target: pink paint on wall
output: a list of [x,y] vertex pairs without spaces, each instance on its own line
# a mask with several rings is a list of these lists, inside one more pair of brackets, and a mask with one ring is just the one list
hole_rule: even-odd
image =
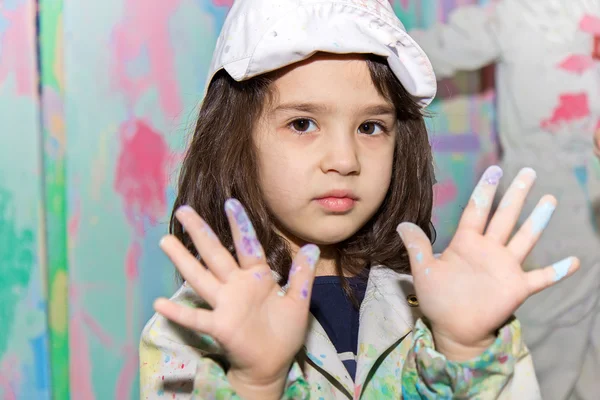
[[[180,0],[125,0],[124,20],[113,29],[113,76],[115,80],[116,87],[124,92],[130,106],[136,102],[152,85],[156,85],[161,108],[166,116],[173,117],[178,116],[183,107],[179,92],[174,62],[175,58],[169,28],[169,20],[179,6]],[[147,57],[147,68],[136,76],[128,67],[143,56]],[[135,25],[135,29],[130,28]]]
[[405,10],[407,10],[409,6],[410,2],[410,0],[399,0],[400,6]]
[[94,400],[95,398],[92,381],[91,382],[92,370],[92,364],[90,358],[89,338],[85,330],[84,321],[80,316],[81,312],[75,312],[70,320],[69,325],[70,364],[70,388],[74,398],[85,400]]
[[138,262],[141,256],[142,252],[142,248],[138,242],[134,242],[129,246],[126,257],[125,273],[128,280],[133,280],[137,279],[139,275],[138,266]]
[[575,94],[562,94],[559,98],[559,105],[555,108],[551,117],[542,121],[541,126],[545,129],[552,129],[561,125],[562,124],[571,122],[585,118],[590,115],[590,111],[588,101],[588,97],[586,93],[577,93]]
[[33,2],[26,1],[19,4],[16,8],[11,10],[0,6],[0,15],[8,21],[6,30],[0,36],[0,47],[2,50],[2,55],[0,58],[0,82],[5,81],[9,75],[13,74],[16,81],[16,94],[22,96],[34,96],[36,88],[35,84],[36,74],[34,71],[35,61],[33,52],[23,50],[35,48],[34,41],[35,36],[34,31],[35,10],[33,6]]
[[117,380],[115,391],[115,400],[126,400],[131,398],[133,386],[136,377],[138,373],[139,363],[139,356],[137,350],[137,346],[126,346],[122,351],[122,359],[124,359],[124,364]]
[[212,2],[215,6],[222,7],[231,7],[233,4],[234,0],[212,0]]
[[0,395],[2,395],[4,400],[17,400],[16,393],[16,389],[21,383],[21,377],[19,372],[14,367],[15,365],[19,365],[19,359],[16,355],[6,354],[3,358],[2,362],[0,365]]
[[135,227],[138,234],[143,234],[143,218],[149,218],[150,222],[155,223],[164,215],[166,208],[166,198],[167,176],[166,167],[169,155],[169,150],[164,138],[146,122],[141,120],[133,120],[123,124],[120,130],[121,150],[117,161],[115,177],[114,188],[122,197],[126,214],[130,224]]
[[440,182],[436,183],[433,188],[434,196],[434,201],[435,207],[442,207],[452,202],[456,199],[458,192],[457,188],[454,181],[450,179]]

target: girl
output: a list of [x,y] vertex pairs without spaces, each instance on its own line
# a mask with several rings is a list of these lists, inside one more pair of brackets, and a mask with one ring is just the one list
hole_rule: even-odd
[[[560,254],[578,254],[582,267],[576,277],[527,301],[516,314],[524,326],[525,340],[531,350],[544,399],[553,400],[579,399],[594,400],[600,398],[600,268],[600,240],[595,219],[599,217],[600,191],[600,174],[593,150],[597,144],[593,134],[600,135],[600,0],[498,0],[486,6],[470,5],[457,8],[449,17],[447,24],[440,24],[427,31],[414,31],[410,34],[429,56],[438,78],[450,76],[461,70],[473,70],[492,63],[496,65],[499,132],[503,152],[501,165],[507,175],[513,175],[524,166],[534,167],[540,176],[524,208],[526,212],[535,208],[536,196],[551,192],[561,201],[561,209],[557,211],[547,232],[525,262],[525,269],[541,268]],[[508,188],[501,184],[499,191],[503,192]]]
[[205,97],[194,134],[183,164],[170,234],[160,244],[186,281],[171,300],[156,300],[157,313],[145,327],[140,348],[142,397],[275,399],[498,398],[538,399],[539,394],[531,360],[521,338],[520,325],[511,315],[525,299],[577,271],[579,260],[570,257],[542,270],[524,273],[520,264],[540,236],[555,207],[555,198],[545,195],[525,225],[509,239],[536,173],[527,168],[519,173],[496,215],[487,223],[490,206],[503,171],[494,166],[487,170],[476,188],[451,245],[437,259],[431,250],[432,158],[422,111],[435,94],[435,80],[428,60],[404,30],[386,0],[243,0],[234,3],[218,40]]

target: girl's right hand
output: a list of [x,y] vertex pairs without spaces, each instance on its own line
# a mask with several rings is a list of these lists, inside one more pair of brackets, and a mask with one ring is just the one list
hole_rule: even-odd
[[301,248],[294,260],[290,274],[289,289],[285,294],[275,281],[253,227],[241,204],[236,199],[230,199],[224,204],[233,236],[239,264],[218,239],[211,229],[191,207],[183,206],[177,210],[176,216],[190,236],[203,262],[198,261],[175,236],[164,236],[160,245],[195,292],[211,306],[212,310],[190,308],[165,299],[158,299],[154,305],[156,311],[176,323],[188,328],[211,336],[223,347],[231,366],[227,377],[238,395],[246,399],[258,398],[262,399],[279,398],[283,391],[287,375],[294,358],[304,342],[308,323],[310,293],[314,277],[314,269],[319,256],[319,248],[314,245],[307,245]]

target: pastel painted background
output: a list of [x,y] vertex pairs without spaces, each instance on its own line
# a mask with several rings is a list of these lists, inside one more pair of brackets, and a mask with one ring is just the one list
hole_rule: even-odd
[[[171,293],[176,285],[172,267],[156,245],[166,230],[177,167],[199,102],[212,49],[231,0],[114,0],[92,1],[54,0],[3,0],[0,4],[0,399],[133,399],[138,397],[138,337],[145,322],[151,315],[153,298]],[[435,220],[440,248],[447,242],[473,184],[482,169],[495,160],[493,92],[488,89],[491,79],[486,72],[463,76],[441,84],[441,98],[430,108],[436,118],[429,120],[437,167]],[[393,7],[408,28],[428,26],[444,18],[454,7],[475,1],[396,0]]]

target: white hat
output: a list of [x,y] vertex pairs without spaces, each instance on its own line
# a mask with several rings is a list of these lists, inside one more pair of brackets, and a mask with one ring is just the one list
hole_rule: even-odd
[[387,58],[390,68],[408,92],[424,107],[430,103],[436,92],[436,79],[429,60],[423,51],[406,32],[405,28],[396,16],[388,0],[236,0],[228,14],[217,42],[207,81],[207,88],[216,72],[224,68],[234,80],[241,81],[281,68],[308,58],[317,52],[344,54],[354,53],[379,55]]

